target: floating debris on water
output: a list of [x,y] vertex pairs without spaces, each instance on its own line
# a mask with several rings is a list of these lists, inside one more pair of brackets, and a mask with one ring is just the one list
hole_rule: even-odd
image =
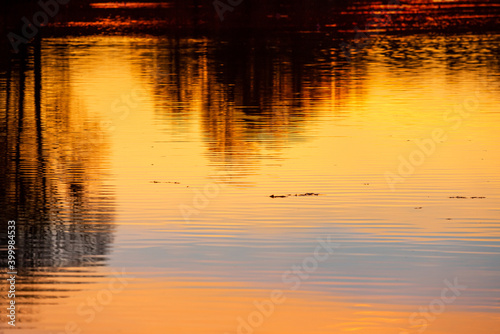
[[180,184],[180,182],[174,181],[152,181],[149,183],[167,183],[176,184]]
[[317,193],[303,193],[301,194],[295,194],[279,195],[275,195],[273,194],[268,197],[275,198],[282,198],[294,196],[318,196],[321,194]]

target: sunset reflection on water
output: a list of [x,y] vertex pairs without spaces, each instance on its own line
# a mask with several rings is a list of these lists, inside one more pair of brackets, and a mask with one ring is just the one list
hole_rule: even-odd
[[[498,35],[381,37],[350,61],[338,56],[338,41],[301,35],[254,38],[234,36],[216,40],[206,37],[102,36],[43,38],[38,50],[32,48],[25,59],[19,58],[0,71],[2,146],[2,207],[7,208],[5,217],[19,217],[19,327],[24,333],[63,333],[68,326],[83,333],[214,333],[417,333],[425,326],[426,333],[496,333],[500,319],[498,272],[500,236],[499,204],[499,89]],[[386,172],[397,173],[402,158],[407,160],[439,128],[445,135],[417,167],[390,188]],[[313,256],[319,240],[329,237],[339,247],[306,275],[303,269],[298,288],[286,273]],[[449,303],[442,301],[442,290],[455,280],[467,287]],[[257,304],[269,306],[272,290],[282,291],[284,300],[256,316]],[[440,302],[445,306],[442,312],[412,315]],[[109,288],[121,279],[124,289]],[[105,300],[94,308],[91,300]],[[459,113],[468,104],[467,117]],[[292,196],[310,192],[319,196]]]

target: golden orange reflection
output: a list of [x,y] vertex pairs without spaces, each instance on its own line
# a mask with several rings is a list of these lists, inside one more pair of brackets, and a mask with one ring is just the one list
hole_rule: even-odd
[[[19,197],[32,220],[43,207],[60,208],[46,214],[47,221],[57,221],[59,226],[26,226],[24,243],[40,239],[45,246],[34,245],[32,255],[56,242],[57,246],[41,258],[25,262],[35,277],[26,278],[23,298],[27,315],[21,330],[38,332],[115,333],[418,333],[425,325],[427,333],[471,333],[476,328],[496,328],[500,318],[491,294],[499,291],[489,279],[497,272],[491,266],[499,238],[498,209],[499,131],[497,79],[486,77],[486,69],[457,65],[439,45],[432,50],[436,61],[419,58],[420,47],[411,47],[396,71],[387,52],[400,52],[382,41],[369,49],[369,60],[347,65],[327,49],[305,51],[302,45],[289,41],[277,49],[255,41],[240,45],[238,38],[222,42],[201,38],[95,36],[45,39],[42,45],[43,98],[29,93],[22,105],[44,99],[5,123],[10,130],[22,123],[23,131],[9,130],[9,142],[4,150],[21,154],[3,167],[21,183],[9,178],[2,180],[9,192]],[[347,246],[338,268],[330,264],[318,280],[295,292],[267,279],[242,279],[239,269],[279,276],[282,272],[271,263],[302,257],[300,246],[331,227],[337,229],[338,242]],[[440,296],[440,286],[435,295],[412,288],[413,272],[401,277],[400,267],[409,265],[431,285],[426,270],[445,275],[448,268],[483,279],[489,283],[479,296],[463,296],[460,303],[446,304],[443,313],[411,316]],[[403,177],[388,182],[387,173],[400,174],[401,162],[418,155],[424,158]],[[468,262],[477,254],[488,256],[484,267],[463,268],[457,259],[463,254]],[[395,267],[377,267],[376,251],[383,248]],[[108,271],[100,267],[108,260],[127,263],[125,280],[112,263]],[[284,302],[270,304],[273,284],[284,292]],[[273,198],[268,196],[312,192],[321,193],[316,197],[296,196]],[[21,86],[35,84],[27,71],[21,69]],[[422,42],[395,36],[394,44],[417,45]],[[442,37],[428,38],[427,47],[443,43]],[[82,272],[83,259],[90,257],[98,259]],[[188,221],[179,209],[183,204],[192,211]],[[350,265],[369,267],[365,277]],[[248,241],[248,248],[241,254],[231,252]],[[108,252],[116,233],[116,254]],[[172,265],[172,269],[152,270],[154,266]],[[33,189],[31,198],[17,188]],[[482,292],[483,286],[472,286],[471,293]],[[217,193],[201,201],[199,196],[208,192]],[[254,301],[269,308],[258,311]],[[14,106],[19,101],[1,96]],[[478,85],[484,75],[489,85]],[[279,240],[273,247],[262,243]],[[438,141],[432,133],[442,131]]]
[[285,292],[280,298],[280,303],[271,303],[271,290],[225,282],[209,283],[179,281],[159,282],[143,282],[129,278],[124,289],[111,295],[109,304],[100,305],[95,302],[109,289],[109,283],[93,285],[91,290],[74,295],[66,300],[63,307],[57,305],[39,310],[38,316],[41,322],[47,324],[43,333],[55,333],[66,326],[80,332],[104,333],[109,327],[120,333],[152,332],[190,333],[200,331],[208,333],[316,333],[417,333],[423,330],[430,333],[468,333],[475,328],[492,328],[498,323],[499,317],[496,313],[464,312],[452,305],[447,305],[442,313],[431,313],[428,305],[432,299],[421,305],[395,304],[391,298],[365,303],[352,302],[361,296],[326,298],[317,292]]

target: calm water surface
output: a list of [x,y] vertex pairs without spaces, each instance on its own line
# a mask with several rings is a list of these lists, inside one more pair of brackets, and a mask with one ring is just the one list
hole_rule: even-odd
[[[32,333],[311,333],[500,333],[500,157],[500,90],[499,35],[382,37],[354,53],[350,63],[338,53],[339,40],[309,35],[260,38],[237,36],[223,39],[137,36],[45,37],[25,55],[0,68],[1,144],[3,231],[7,220],[17,220],[18,263],[17,332]],[[331,254],[321,248],[321,262],[314,258],[315,251],[330,240]],[[273,289],[283,292],[279,303],[271,304]],[[1,284],[1,298],[6,306],[7,284]],[[455,293],[447,287],[454,284],[461,286]]]

